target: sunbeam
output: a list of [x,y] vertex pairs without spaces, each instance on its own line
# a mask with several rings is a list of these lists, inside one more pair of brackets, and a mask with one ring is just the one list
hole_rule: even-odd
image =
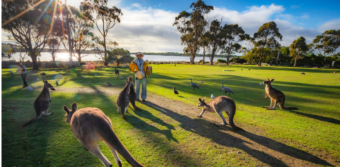
[[[2,24],[2,26],[4,26],[14,20],[26,13],[31,9],[29,8],[27,8],[27,9],[20,13],[15,16]],[[45,1],[46,0],[41,0],[32,6],[33,8]]]

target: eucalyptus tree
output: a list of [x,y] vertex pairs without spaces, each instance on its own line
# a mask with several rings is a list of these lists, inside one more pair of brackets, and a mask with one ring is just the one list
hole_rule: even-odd
[[183,11],[175,18],[175,23],[174,21],[173,26],[176,26],[178,31],[182,34],[181,39],[181,44],[185,46],[183,50],[185,53],[189,53],[191,54],[190,61],[193,65],[194,64],[194,60],[198,51],[199,51],[199,39],[202,35],[204,31],[204,27],[207,25],[207,21],[205,19],[203,15],[208,13],[215,8],[212,7],[214,6],[209,6],[205,4],[202,0],[198,0],[196,3],[192,3],[190,7],[191,12]]
[[[40,52],[44,49],[48,39],[49,34],[50,26],[53,22],[53,20],[50,14],[46,13],[46,8],[41,6],[43,5],[47,7],[51,6],[50,0],[43,0],[41,1],[37,0],[33,0],[29,1],[29,3],[25,0],[13,0],[7,1],[2,1],[2,27],[4,31],[9,32],[16,41],[18,43],[25,48],[32,60],[33,66],[33,70],[38,70],[37,57]],[[54,8],[50,8],[53,12]],[[31,3],[35,5],[31,5]]]
[[208,50],[209,38],[209,32],[204,32],[206,33],[202,34],[199,40],[199,45],[203,50],[203,55],[202,53],[203,59],[203,65],[205,62],[205,56]]
[[331,41],[331,45],[334,49],[334,51],[338,49],[340,46],[340,29],[336,30],[330,30],[326,31],[321,35],[330,37],[329,41]]
[[72,64],[73,60],[73,56],[75,51],[76,42],[81,38],[81,32],[76,31],[76,30],[78,27],[76,20],[78,9],[75,7],[64,4],[62,7],[62,13],[61,17],[63,24],[63,34],[62,43],[66,51],[67,50],[69,54],[69,60]]
[[317,52],[319,54],[326,56],[326,54],[327,54],[331,53],[335,51],[334,47],[332,45],[332,41],[330,41],[331,37],[329,36],[319,35],[318,34],[314,40],[313,38],[313,42],[308,45],[309,49],[310,49]]
[[54,22],[53,29],[50,34],[47,41],[47,44],[49,48],[50,53],[51,52],[52,60],[55,64],[56,55],[55,53],[59,50],[61,43],[62,45],[63,33],[63,26],[62,20],[61,20],[58,18],[56,18]]
[[277,47],[279,43],[278,42],[276,39],[276,38],[282,40],[282,36],[279,32],[279,29],[274,21],[272,21],[262,25],[256,33],[254,33],[254,43],[255,47],[259,48],[259,59],[258,66],[261,66],[261,63],[264,58],[264,54],[263,54],[265,50],[264,48],[270,47],[271,48]]
[[206,36],[208,39],[208,46],[211,53],[210,56],[210,64],[213,65],[213,60],[215,56],[215,54],[219,52],[222,48],[224,46],[225,40],[224,42],[225,35],[223,29],[222,25],[221,27],[221,22],[216,19],[211,22],[209,29],[209,31],[207,31]]
[[237,42],[241,42],[247,39],[250,40],[250,36],[247,34],[245,34],[244,30],[236,24],[225,24],[223,27],[223,39],[224,43],[223,48],[223,53],[226,53],[227,61],[227,65],[229,64],[229,60],[231,56],[234,52],[238,52],[241,51],[242,46]]
[[294,67],[296,67],[297,60],[303,58],[303,56],[308,50],[308,46],[307,46],[305,38],[301,36],[301,37],[297,38],[299,39],[294,40],[290,46],[290,56],[294,58]]
[[90,31],[94,28],[93,19],[92,15],[86,10],[77,10],[75,14],[75,20],[77,24],[75,28],[75,32],[78,32],[73,34],[73,36],[72,40],[74,40],[74,50],[76,54],[74,55],[77,59],[80,64],[82,59],[82,58],[88,56],[88,54],[84,54],[89,48],[93,48],[94,46],[95,41],[93,33],[93,32]]
[[111,29],[118,23],[120,23],[120,18],[123,14],[121,10],[115,6],[114,6],[110,8],[107,6],[108,0],[84,0],[81,4],[81,6],[82,10],[86,10],[95,15],[94,23],[96,26],[99,32],[103,37],[104,58],[104,65],[107,66],[108,62],[106,38],[110,29]]

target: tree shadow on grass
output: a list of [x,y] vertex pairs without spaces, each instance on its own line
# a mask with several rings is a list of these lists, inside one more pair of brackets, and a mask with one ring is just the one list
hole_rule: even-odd
[[[203,119],[193,119],[187,116],[179,114],[166,108],[160,106],[151,102],[147,102],[144,104],[172,118],[181,123],[181,127],[186,130],[199,135],[203,137],[212,139],[215,142],[221,145],[228,147],[232,147],[240,149],[244,151],[251,156],[261,161],[266,164],[273,166],[287,166],[285,163],[274,157],[264,152],[253,149],[244,144],[248,142],[221,131],[218,127],[211,125],[211,122],[207,121]],[[275,150],[281,153],[291,157],[311,162],[317,164],[324,165],[328,165],[333,166],[330,163],[306,152],[292,147],[268,138],[261,136],[248,132],[239,132],[237,133],[253,141],[270,149]],[[223,128],[232,129],[229,127],[220,127]]]
[[311,114],[299,112],[295,110],[288,110],[286,111],[290,112],[300,115],[305,116],[310,118],[315,119],[322,121],[331,123],[340,125],[340,120],[339,120],[332,118],[325,117]]

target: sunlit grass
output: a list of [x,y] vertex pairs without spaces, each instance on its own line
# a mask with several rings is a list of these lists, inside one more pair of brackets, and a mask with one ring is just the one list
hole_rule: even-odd
[[[71,90],[83,87],[93,89],[97,87],[106,86],[107,81],[121,89],[127,77],[132,75],[127,68],[119,68],[121,75],[124,79],[117,80],[113,68],[104,68],[91,71],[82,71],[78,69],[66,70],[54,70],[44,69],[38,72],[29,71],[28,82],[34,91],[23,89],[20,75],[9,76],[8,69],[2,69],[2,138],[3,166],[36,166],[40,165],[45,166],[102,166],[101,162],[84,149],[71,132],[70,126],[64,120],[64,111],[60,108],[64,105],[70,106],[73,102],[77,102],[79,107],[97,107],[101,109],[110,117],[115,132],[133,156],[146,166],[263,166],[253,155],[243,154],[229,154],[242,149],[229,146],[224,146],[209,137],[209,128],[205,133],[194,132],[186,122],[192,122],[193,118],[175,112],[176,117],[171,117],[165,113],[141,103],[136,103],[144,110],[140,113],[136,113],[129,108],[128,122],[124,121],[116,111],[115,103],[117,95],[109,96],[98,94],[83,94],[80,98]],[[335,159],[340,157],[339,145],[340,141],[340,88],[339,74],[334,74],[332,69],[320,69],[281,67],[225,66],[173,65],[153,65],[153,74],[147,79],[148,91],[175,100],[191,105],[196,106],[199,98],[206,97],[209,102],[211,93],[216,96],[223,95],[220,82],[224,82],[226,86],[234,90],[235,94],[230,94],[237,104],[237,112],[235,118],[236,125],[250,132],[255,129],[263,132],[263,136],[310,153],[317,156],[320,154],[329,155]],[[59,83],[61,88],[69,89],[71,92],[52,92],[52,102],[49,110],[55,114],[45,117],[23,129],[23,124],[34,116],[33,101],[42,89],[42,82],[39,73],[43,71],[47,74],[49,82],[56,86],[52,76],[59,74],[64,75],[64,80]],[[270,102],[264,99],[264,87],[258,84],[267,78],[274,78],[273,87],[282,91],[286,96],[286,106],[299,107],[297,111],[265,110],[261,106],[268,106]],[[113,164],[114,160],[108,147],[101,143],[99,144],[103,152]],[[190,77],[201,88],[193,91],[190,85]],[[175,96],[171,87],[176,87],[180,94]],[[123,159],[123,166],[128,166],[127,162]],[[307,76],[301,76],[300,72],[305,72]],[[199,108],[193,112],[201,112]],[[178,117],[185,121],[179,121]]]

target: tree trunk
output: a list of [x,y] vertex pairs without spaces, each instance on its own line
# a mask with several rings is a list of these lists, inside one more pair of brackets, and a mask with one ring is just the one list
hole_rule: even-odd
[[204,65],[205,61],[205,47],[203,47],[203,62],[202,62]]
[[192,64],[194,64],[195,54],[193,53],[191,53],[191,59],[190,57],[191,63]]
[[36,56],[34,51],[30,51],[31,56],[32,60],[33,70],[39,70],[37,62],[37,56]]
[[81,55],[82,54],[78,53],[78,60],[80,64],[81,62]]
[[106,36],[104,36],[104,65],[107,66],[108,66],[108,63],[106,49]]
[[260,58],[258,65],[259,66],[261,66],[262,58],[262,54],[264,53],[261,53]]
[[215,56],[211,55],[210,60],[210,65],[213,65],[213,61],[214,57]]
[[280,52],[278,52],[278,55],[276,59],[276,65],[278,65],[278,63]]
[[229,63],[230,55],[228,53],[227,58],[227,65],[229,65]]
[[294,67],[296,67],[297,59],[297,57],[295,57],[294,63]]

